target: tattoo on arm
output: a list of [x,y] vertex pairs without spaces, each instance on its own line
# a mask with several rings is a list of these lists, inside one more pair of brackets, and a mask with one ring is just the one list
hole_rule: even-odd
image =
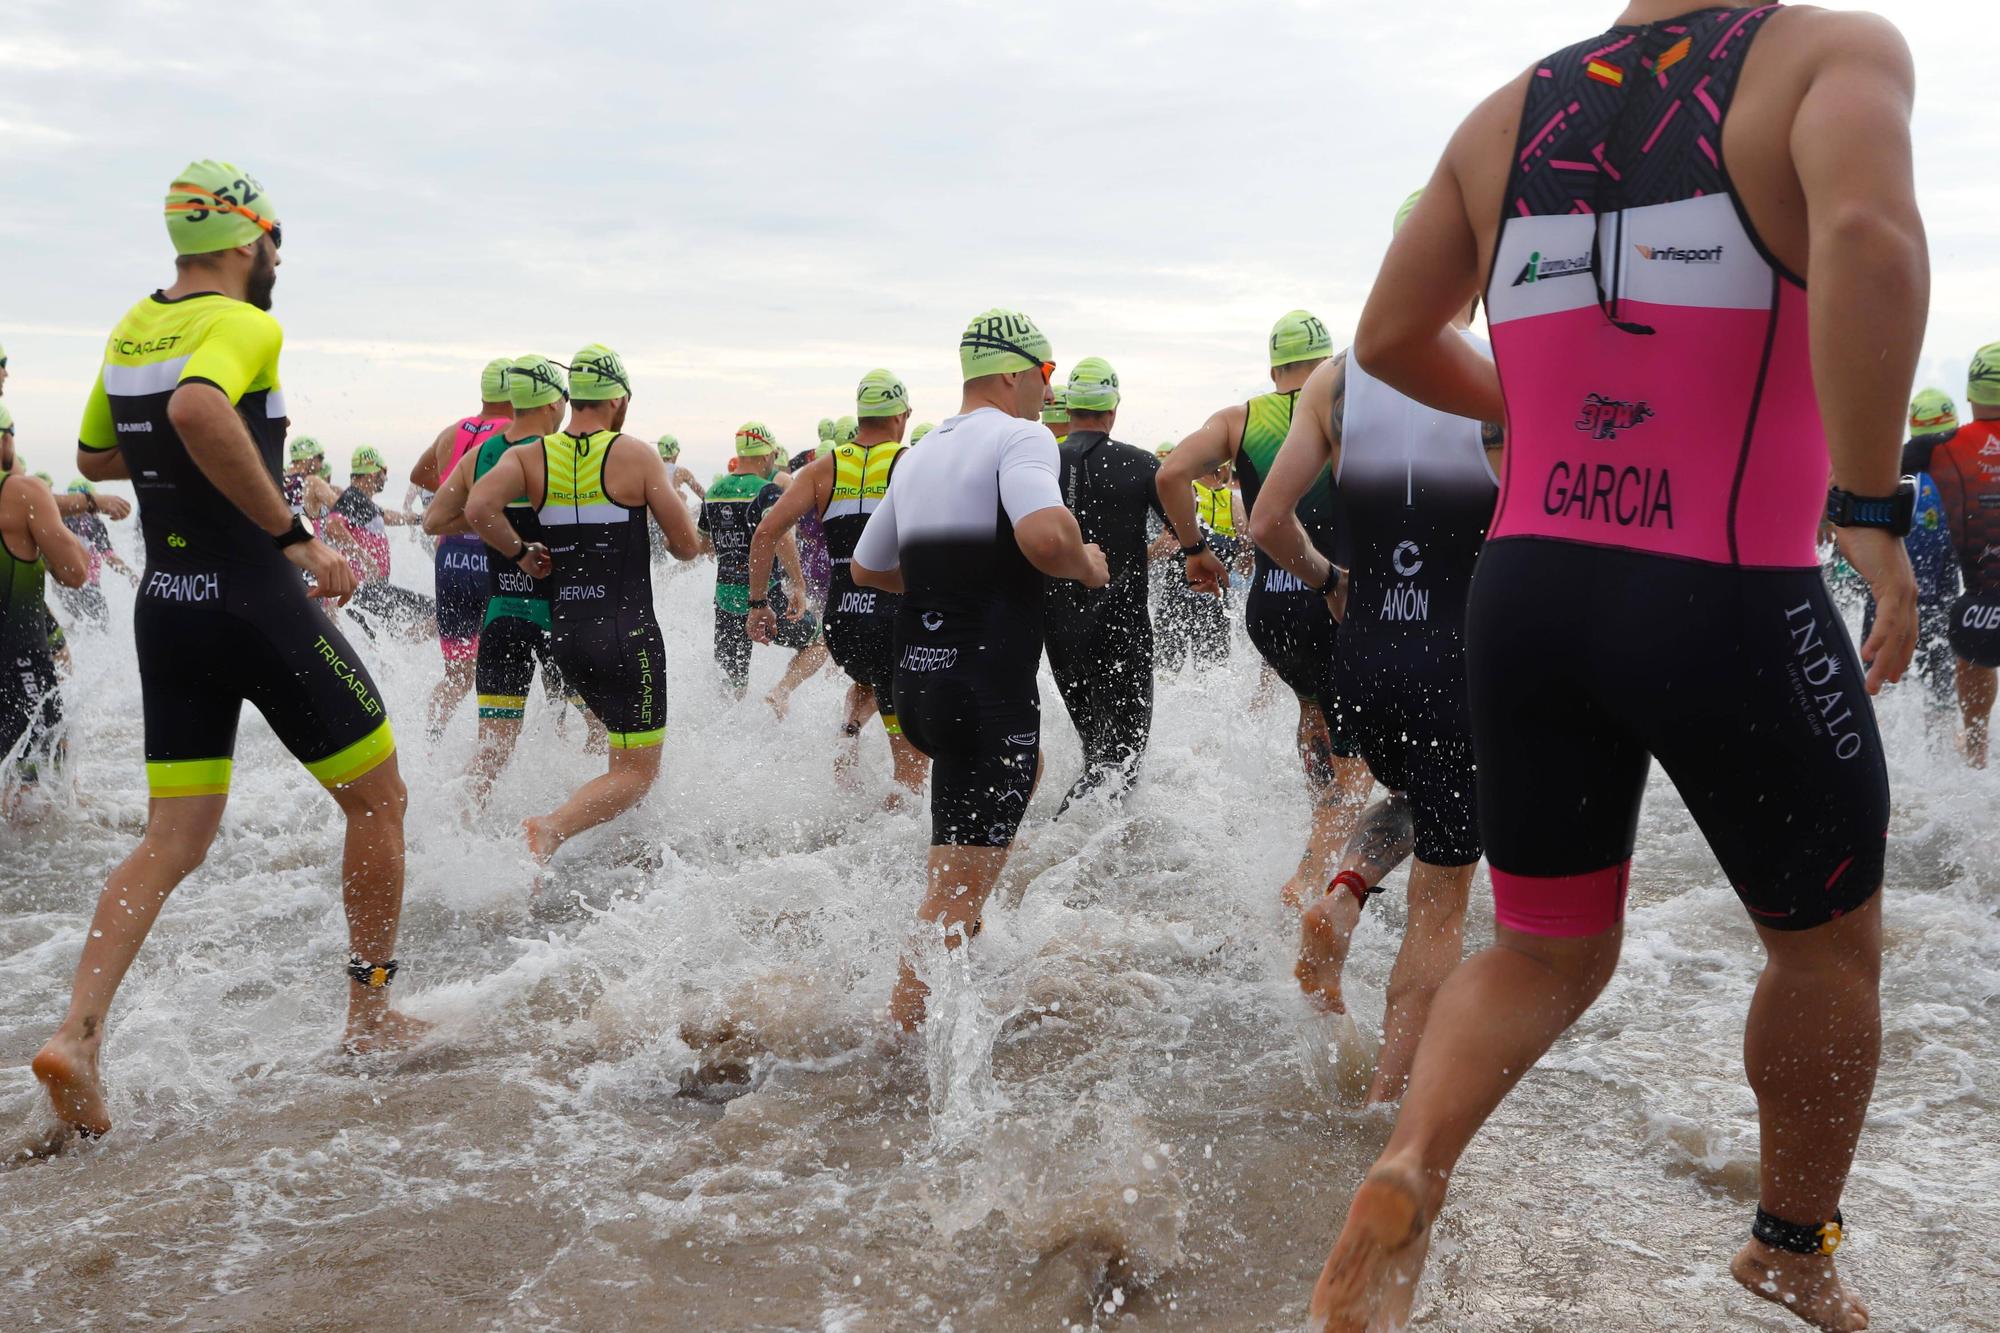
[[1331,388],[1332,397],[1330,419],[1330,431],[1333,442],[1338,443],[1342,440],[1344,429],[1344,414],[1347,377],[1346,373],[1348,352],[1344,349],[1335,357]]
[[1376,803],[1364,812],[1350,840],[1347,855],[1342,859],[1374,883],[1413,853],[1414,847],[1413,815],[1408,801],[1400,797],[1392,796]]
[[1502,448],[1505,443],[1505,430],[1504,423],[1496,422],[1481,422],[1481,439],[1484,450],[1491,452]]

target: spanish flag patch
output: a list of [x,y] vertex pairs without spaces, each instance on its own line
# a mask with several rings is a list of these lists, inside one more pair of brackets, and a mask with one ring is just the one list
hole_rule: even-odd
[[1592,79],[1613,87],[1622,87],[1625,77],[1624,71],[1619,67],[1598,59],[1591,59],[1586,64],[1586,73]]

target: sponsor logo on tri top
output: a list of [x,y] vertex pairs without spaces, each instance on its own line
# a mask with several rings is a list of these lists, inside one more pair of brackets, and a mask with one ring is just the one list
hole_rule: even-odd
[[116,422],[116,429],[118,433],[151,433],[153,429],[153,423],[149,421]]
[[1970,603],[1961,619],[1962,628],[1974,630],[1989,630],[2000,629],[2000,602],[1983,604],[1979,603]]
[[219,575],[215,573],[171,573],[164,571],[149,571],[144,592],[145,596],[185,603],[198,603],[216,599],[220,597]]
[[1512,285],[1519,286],[1590,272],[1592,266],[1592,255],[1588,252],[1573,259],[1549,259],[1539,251],[1534,251],[1530,256],[1524,268]]
[[1006,737],[1007,744],[1020,749],[1034,749],[1038,747],[1039,741],[1039,733],[1025,733]]
[[1663,246],[1659,247],[1635,244],[1635,250],[1647,261],[1667,263],[1713,265],[1722,263],[1724,247],[1720,245],[1707,248],[1692,249],[1675,246]]
[[1621,432],[1634,430],[1656,415],[1649,403],[1619,400],[1592,392],[1583,401],[1578,419],[1573,423],[1575,430],[1591,433],[1594,439],[1605,441],[1616,439]]
[[925,630],[935,632],[942,628],[945,622],[945,618],[941,613],[930,611],[922,613],[921,621]]
[[340,656],[339,651],[324,635],[317,637],[316,647],[323,659],[354,695],[368,716],[380,716],[383,710],[381,704],[372,694],[366,679],[357,668]]
[[1843,658],[1826,642],[1814,604],[1807,602],[1785,611],[1788,632],[1794,643],[1794,661],[1788,665],[1795,697],[1814,732],[1830,739],[1835,755],[1844,761],[1855,759],[1864,747],[1862,735],[1855,727],[1854,710],[1846,702],[1846,688],[1838,683],[1845,668]]
[[1391,563],[1397,573],[1405,578],[1412,577],[1422,570],[1423,562],[1419,545],[1415,541],[1404,540],[1397,545],[1392,554]]
[[919,673],[949,670],[955,666],[959,657],[959,649],[909,646],[905,650],[900,664],[903,669]]
[[1665,469],[1582,463],[1558,462],[1553,466],[1544,490],[1544,509],[1546,514],[1627,527],[1674,529],[1670,473]]
[[144,355],[155,352],[170,350],[177,345],[184,335],[180,334],[170,334],[159,338],[141,341],[127,340],[118,340],[113,346],[119,355],[131,357]]
[[1990,436],[1979,452],[1982,457],[2000,455],[2000,436]]
[[872,591],[846,591],[835,609],[837,614],[874,615],[877,594]]

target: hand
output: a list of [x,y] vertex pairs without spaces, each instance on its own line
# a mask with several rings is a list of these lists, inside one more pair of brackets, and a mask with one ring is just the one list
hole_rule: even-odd
[[513,562],[532,577],[539,579],[548,577],[553,568],[552,556],[547,546],[538,542],[526,542],[520,555]]
[[1107,560],[1100,546],[1094,543],[1088,543],[1083,546],[1083,559],[1084,575],[1078,580],[1085,588],[1098,589],[1108,586],[1110,579]]
[[103,517],[112,521],[121,521],[130,515],[132,507],[129,501],[114,495],[100,495],[95,497],[95,512]]
[[755,642],[766,645],[773,643],[777,622],[776,613],[769,605],[749,609],[746,621],[746,631],[749,638]]
[[1227,569],[1213,551],[1205,549],[1189,557],[1186,562],[1186,577],[1188,585],[1197,591],[1220,597],[1227,584]]
[[308,596],[324,598],[344,606],[356,590],[355,576],[349,561],[316,538],[284,547],[282,552],[289,561],[306,573],[309,579]]
[[1326,595],[1326,601],[1331,614],[1336,623],[1343,623],[1350,590],[1350,579],[1347,571],[1342,570]]
[[788,622],[797,622],[806,615],[809,604],[805,591],[796,585],[788,584],[787,608],[784,616]]
[[1835,542],[1854,570],[1867,582],[1877,605],[1873,630],[1861,649],[1862,661],[1867,668],[1866,687],[1870,695],[1878,693],[1883,683],[1900,680],[1909,666],[1918,641],[1918,591],[1914,574],[1903,540],[1880,528],[1837,528]]

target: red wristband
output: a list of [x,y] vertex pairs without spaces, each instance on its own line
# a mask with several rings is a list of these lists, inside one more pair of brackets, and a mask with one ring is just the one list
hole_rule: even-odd
[[1329,885],[1327,891],[1329,895],[1344,887],[1354,894],[1358,902],[1364,906],[1372,891],[1364,877],[1352,870],[1343,870],[1336,875]]

